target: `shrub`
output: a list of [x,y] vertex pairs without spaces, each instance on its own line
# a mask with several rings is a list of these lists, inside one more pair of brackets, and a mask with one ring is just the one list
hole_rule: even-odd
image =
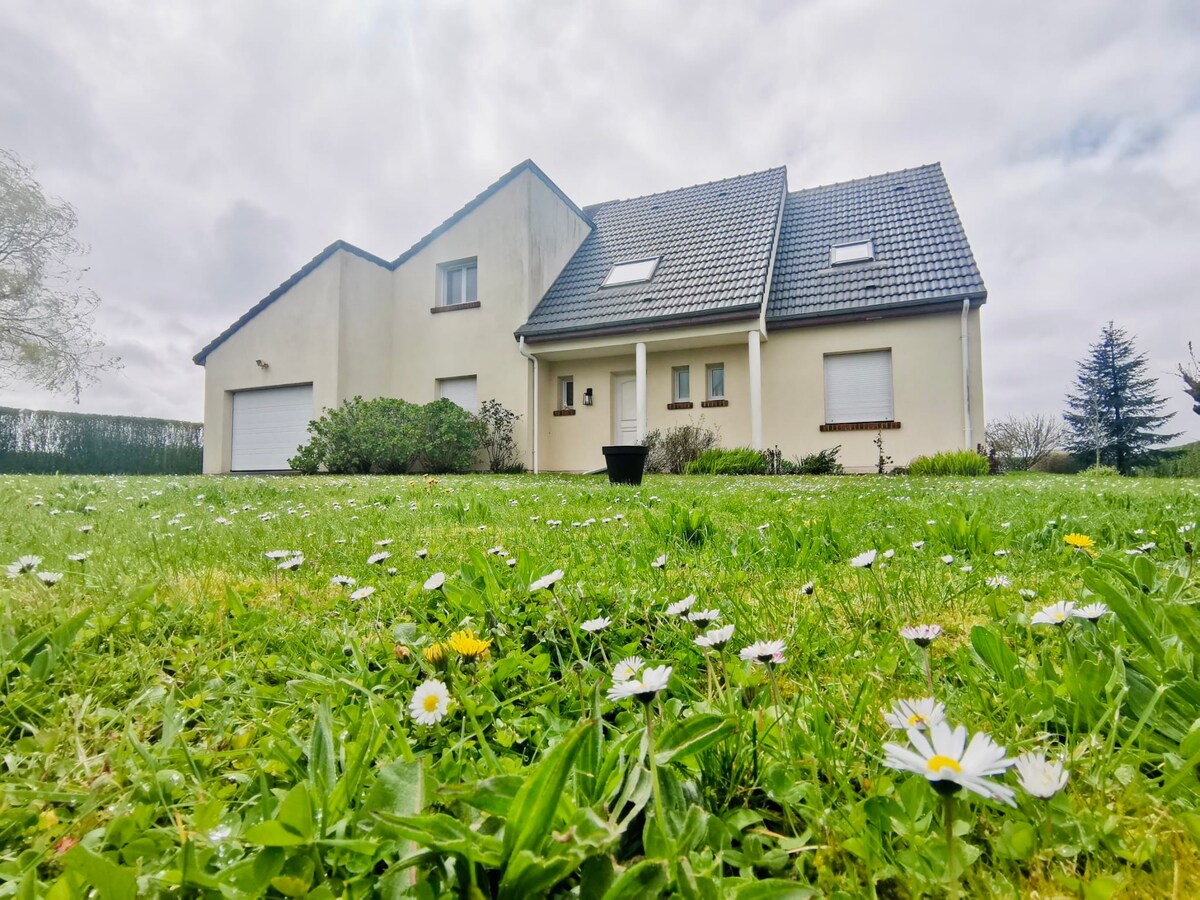
[[484,400],[471,421],[480,449],[487,455],[490,472],[517,472],[524,471],[524,467],[517,458],[517,447],[513,432],[516,421],[520,418],[519,414],[507,409],[494,399]]
[[1093,465],[1077,473],[1082,476],[1097,477],[1120,477],[1120,472],[1115,467],[1104,465]]
[[751,448],[742,448],[722,449],[716,448],[704,451],[686,466],[686,473],[690,475],[700,474],[717,475],[738,475],[767,474],[767,464],[762,452]]
[[960,476],[980,476],[988,474],[989,466],[987,458],[973,451],[966,450],[945,451],[929,456],[919,456],[911,462],[909,468],[911,475]]
[[397,398],[376,398],[368,401],[357,395],[309,424],[310,439],[288,463],[294,469],[309,475],[323,469],[334,474],[382,473],[393,474],[407,472],[420,450],[418,418],[419,407]]
[[797,462],[798,474],[807,475],[839,475],[843,473],[843,468],[838,459],[841,447],[838,445],[821,451],[801,457]]
[[1183,447],[1172,450],[1164,451],[1164,458],[1156,464],[1139,470],[1138,475],[1153,477],[1200,477],[1200,441]]
[[1031,471],[1053,474],[1075,474],[1084,466],[1075,455],[1061,451],[1053,451],[1032,467]]
[[375,398],[368,401],[357,395],[309,424],[310,439],[288,463],[294,469],[307,475],[323,470],[332,474],[400,474],[419,466],[433,472],[456,472],[470,469],[478,444],[469,413],[447,400],[439,400],[422,407],[397,398]]
[[448,473],[469,471],[474,462],[474,454],[480,447],[476,431],[472,424],[472,415],[450,400],[443,398],[427,404],[420,408],[421,453],[418,461],[424,470],[433,473]]
[[702,416],[698,421],[665,430],[656,429],[648,433],[642,443],[648,448],[645,466],[646,473],[669,474],[682,474],[690,463],[705,451],[715,448],[719,442],[718,431],[704,426],[704,420]]

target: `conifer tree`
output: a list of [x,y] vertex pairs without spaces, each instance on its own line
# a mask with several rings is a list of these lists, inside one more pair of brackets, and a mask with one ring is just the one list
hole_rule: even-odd
[[1132,338],[1110,321],[1101,331],[1100,339],[1090,346],[1088,355],[1078,362],[1078,373],[1073,391],[1067,396],[1068,412],[1063,416],[1071,432],[1070,449],[1080,456],[1113,466],[1123,474],[1128,474],[1133,466],[1152,457],[1155,449],[1180,435],[1160,431],[1175,413],[1162,413],[1167,399],[1157,394],[1157,379],[1146,374],[1147,364],[1145,355],[1137,352]]

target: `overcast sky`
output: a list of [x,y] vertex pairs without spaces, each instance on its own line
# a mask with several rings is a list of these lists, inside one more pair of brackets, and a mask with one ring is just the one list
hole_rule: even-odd
[[[941,160],[990,293],[983,319],[986,415],[1060,411],[1078,360],[1109,318],[1134,334],[1177,415],[1172,428],[1200,439],[1200,424],[1172,371],[1200,335],[1200,2],[988,2],[570,3],[234,2],[172,3],[8,0],[0,13],[0,143],[34,166],[45,188],[75,205],[90,252],[88,283],[104,298],[98,325],[126,367],[85,392],[79,410],[200,419],[203,378],[191,355],[335,238],[391,259],[517,162],[531,157],[579,204],[659,191],[785,164],[792,190]],[[0,404],[72,409],[68,399],[0,388]]]

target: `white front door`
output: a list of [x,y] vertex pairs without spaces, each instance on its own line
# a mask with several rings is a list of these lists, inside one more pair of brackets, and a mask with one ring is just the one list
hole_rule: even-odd
[[638,443],[637,426],[637,392],[635,375],[621,375],[614,378],[614,445],[632,445]]

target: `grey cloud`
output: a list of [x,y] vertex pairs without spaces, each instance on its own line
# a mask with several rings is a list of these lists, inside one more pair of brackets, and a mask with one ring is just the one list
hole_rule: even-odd
[[[992,295],[983,315],[988,415],[1060,410],[1078,359],[1109,317],[1136,334],[1190,438],[1200,437],[1200,424],[1168,374],[1200,335],[1194,251],[1200,240],[1200,11],[1190,2],[1010,4],[937,0],[929,4],[765,3],[430,4],[282,2],[122,7],[97,1],[71,5],[25,3],[8,10],[0,39],[0,136],[38,167],[47,188],[75,202],[92,250],[90,280],[105,299],[98,322],[127,356],[127,368],[87,393],[83,407],[197,417],[203,378],[189,356],[334,238],[342,237],[386,257],[398,253],[519,160],[531,156],[579,203],[633,196],[785,163],[793,189],[941,160]],[[6,390],[0,400],[60,406],[56,398]]]

